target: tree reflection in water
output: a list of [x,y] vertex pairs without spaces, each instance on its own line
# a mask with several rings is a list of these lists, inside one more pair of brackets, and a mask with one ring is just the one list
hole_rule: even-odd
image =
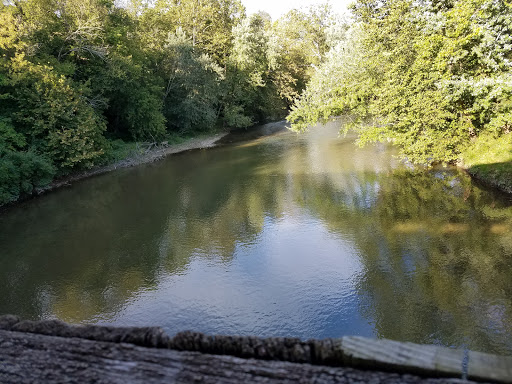
[[[349,300],[340,290],[339,274],[345,267],[332,255],[323,254],[322,244],[307,244],[327,237],[348,259],[346,286],[361,317],[342,321],[368,322],[375,335],[398,340],[459,346],[465,344],[474,349],[501,353],[512,353],[512,203],[473,184],[465,174],[451,168],[411,169],[392,158],[393,151],[383,146],[359,149],[348,139],[336,139],[336,128],[318,129],[305,136],[284,133],[214,149],[174,156],[163,162],[94,178],[12,209],[0,216],[0,312],[31,318],[57,317],[72,322],[141,323],[168,318],[175,308],[191,308],[208,303],[194,294],[169,308],[162,303],[160,294],[170,296],[164,284],[188,281],[183,287],[215,287],[211,280],[232,284],[212,288],[234,296],[232,305],[219,295],[214,312],[190,312],[206,321],[230,324],[232,333],[256,330],[263,322],[278,327],[288,316],[292,319],[287,332],[302,326],[299,336],[339,336],[339,331],[366,333],[364,326],[351,328],[334,324]],[[295,272],[292,288],[283,293],[284,272],[263,269],[262,249],[275,259],[287,260],[303,244],[319,251],[306,262],[293,260],[289,273]],[[280,225],[301,232],[274,240],[270,232]],[[127,308],[138,305],[146,317],[139,319],[132,318]],[[276,309],[268,301],[280,302],[279,294],[292,295],[281,300],[288,304]],[[192,320],[184,310],[182,324],[191,324]],[[243,329],[249,319],[262,322]],[[259,291],[258,285],[269,285],[269,292]],[[245,301],[238,308],[235,300]]]

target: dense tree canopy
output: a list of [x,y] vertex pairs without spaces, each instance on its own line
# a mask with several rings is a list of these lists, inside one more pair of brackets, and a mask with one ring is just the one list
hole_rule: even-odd
[[384,1],[360,0],[353,5],[354,22],[345,37],[338,41],[311,80],[307,89],[295,105],[289,118],[296,130],[304,130],[308,125],[342,114],[350,114],[360,134],[360,143],[389,140],[400,146],[402,155],[413,162],[427,164],[438,161],[453,162],[461,159],[463,152],[480,138],[488,136],[499,137],[509,133],[512,126],[512,5],[504,0],[432,1],[392,0]]
[[3,0],[0,12],[0,205],[31,193],[57,176],[106,162],[111,158],[112,142],[117,139],[159,142],[171,133],[184,134],[210,130],[216,127],[245,127],[263,120],[283,117],[294,97],[299,95],[312,73],[311,64],[318,64],[325,48],[328,20],[332,19],[328,8],[301,12],[295,11],[274,24],[268,15],[260,14],[247,17],[240,0],[157,0],[151,1],[131,0],[121,8],[112,0]]
[[391,141],[400,147],[402,156],[415,163],[454,162],[463,159],[468,148],[486,149],[497,139],[504,149],[512,146],[512,5],[504,0],[359,0],[354,3],[350,23],[332,14],[328,5],[293,10],[274,22],[264,11],[247,17],[240,0],[130,0],[122,8],[112,0],[3,0],[0,13],[0,205],[27,194],[67,173],[111,161],[118,139],[158,142],[173,134],[191,134],[221,127],[245,127],[264,120],[282,118],[288,113],[293,128],[300,131],[315,123],[348,114],[359,133],[359,142]]

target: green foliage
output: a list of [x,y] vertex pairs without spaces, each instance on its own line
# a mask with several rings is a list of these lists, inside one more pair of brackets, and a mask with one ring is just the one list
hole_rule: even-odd
[[[216,126],[245,127],[257,122],[281,117],[292,100],[300,91],[328,44],[327,8],[295,13],[273,25],[269,16],[262,13],[246,19],[241,0],[158,0],[154,2],[132,0],[124,7],[117,6],[113,0],[18,0],[3,2],[0,9],[0,143],[4,170],[10,169],[9,181],[4,171],[5,188],[0,204],[27,193],[48,180],[47,175],[61,175],[117,159],[126,152],[116,139],[157,142],[176,134],[187,135],[209,130]],[[27,159],[27,168],[15,173],[12,167],[18,167],[22,158]],[[281,38],[287,41],[281,48],[278,43]]]
[[208,1],[192,0],[157,0],[152,8],[145,5],[135,5],[136,12],[142,13],[142,18],[145,38],[151,44],[158,48],[167,38],[169,33],[173,33],[179,28],[191,41],[192,45],[199,48],[206,53],[219,65],[223,65],[232,48],[231,30],[245,15],[245,9],[239,0],[212,0]]
[[250,117],[243,114],[243,109],[241,106],[233,105],[227,105],[224,110],[224,119],[226,123],[229,127],[238,128],[244,128],[249,126],[252,124],[252,120]]
[[162,62],[163,71],[167,77],[167,84],[164,96],[164,113],[171,128],[183,132],[188,132],[193,129],[200,130],[207,130],[213,128],[217,119],[217,114],[220,88],[219,84],[222,78],[221,70],[208,55],[199,53],[195,51],[191,41],[179,29],[176,34],[169,36],[164,47],[165,58]]
[[512,134],[508,133],[497,137],[492,131],[480,134],[462,154],[462,159],[465,167],[468,169],[469,173],[496,186],[507,191],[512,192]]
[[329,47],[329,40],[335,33],[335,25],[343,26],[343,21],[335,18],[328,4],[313,6],[304,11],[298,10],[291,10],[273,25],[269,39],[269,59],[272,70],[272,76],[281,97],[290,105],[298,98],[317,67],[322,61]]
[[23,152],[8,150],[0,147],[0,205],[15,201],[21,196],[32,194],[36,188],[45,186],[50,182],[55,174],[55,169],[47,159],[33,151]]
[[265,20],[261,15],[257,14],[241,21],[233,30],[233,49],[229,58],[226,76],[224,118],[225,123],[229,126],[241,126],[262,120],[263,116],[268,116],[268,111],[264,110],[262,101],[269,85],[269,67],[267,51],[268,47],[268,39]]
[[125,159],[135,154],[136,152],[137,142],[126,142],[121,139],[110,140],[109,144],[110,144],[106,151],[101,163],[114,163]]
[[308,84],[308,88],[293,108],[289,118],[295,130],[304,130],[307,126],[340,114],[349,114],[355,121],[350,128],[356,128],[360,135],[359,144],[390,140],[400,147],[402,156],[415,163],[429,164],[438,161],[454,163],[479,135],[485,132],[493,132],[496,137],[510,129],[512,88],[511,67],[511,36],[508,32],[512,26],[512,7],[501,1],[481,0],[442,2],[395,0],[384,2],[360,0],[352,7],[356,22],[351,31],[332,50]]
[[13,122],[26,137],[30,144],[38,146],[59,168],[66,169],[93,166],[94,160],[102,156],[105,140],[102,134],[106,127],[104,121],[83,98],[88,93],[86,88],[78,87],[70,80],[61,75],[56,74],[49,66],[32,64],[25,59],[24,55],[18,55],[11,61],[10,85],[13,89],[12,96],[17,109],[12,115]]
[[26,142],[25,137],[21,134],[15,131],[14,127],[11,120],[7,118],[0,117],[0,147],[6,150],[13,151],[24,148],[26,146]]
[[340,41],[334,42],[333,48],[328,52],[324,61],[318,68],[302,95],[300,99],[296,100],[287,119],[293,122],[292,128],[298,131],[304,131],[313,123],[319,122],[326,123],[330,117],[344,114],[357,112],[358,118],[368,120],[367,104],[370,98],[371,80],[367,78],[364,70],[360,65],[364,53],[361,40],[362,30],[357,26],[352,26]]
[[[243,20],[233,30],[233,49],[227,63],[226,78],[224,86],[224,121],[228,126],[239,127],[268,119],[277,119],[283,117],[289,102],[289,98],[283,88],[283,78],[294,84],[298,81],[290,71],[279,63],[283,61],[287,53],[279,48],[277,42],[279,38],[267,15],[263,13],[259,13]],[[297,66],[301,59],[297,58]]]

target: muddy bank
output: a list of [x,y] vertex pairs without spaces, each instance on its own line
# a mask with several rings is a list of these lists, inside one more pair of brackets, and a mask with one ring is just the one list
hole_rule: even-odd
[[49,185],[43,188],[37,190],[37,195],[54,190],[61,187],[67,186],[76,181],[93,176],[103,174],[118,169],[132,167],[157,161],[170,155],[192,150],[210,148],[220,145],[243,141],[256,139],[260,137],[267,136],[287,129],[287,125],[285,121],[279,121],[255,126],[245,129],[240,129],[229,132],[223,132],[208,136],[204,136],[193,138],[181,144],[169,145],[164,142],[154,146],[153,148],[145,153],[137,154],[109,165],[97,167],[81,172],[71,174],[61,179],[55,180]]
[[138,154],[108,165],[94,168],[81,172],[71,174],[61,179],[55,180],[47,186],[37,190],[37,195],[42,194],[68,185],[79,180],[113,171],[117,169],[132,167],[157,161],[167,156],[191,150],[210,148],[215,147],[221,139],[230,133],[224,132],[209,136],[193,138],[183,143],[174,145],[168,145],[164,142],[157,145],[153,148],[145,153]]

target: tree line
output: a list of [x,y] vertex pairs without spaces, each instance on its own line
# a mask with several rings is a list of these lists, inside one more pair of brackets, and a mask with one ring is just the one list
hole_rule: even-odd
[[381,141],[391,141],[400,148],[402,157],[414,163],[431,164],[435,162],[454,163],[468,160],[473,155],[472,161],[489,163],[490,156],[501,151],[503,159],[512,159],[512,2],[503,0],[357,0],[351,7],[353,21],[343,38],[327,53],[326,58],[312,77],[306,90],[295,104],[288,118],[295,130],[300,131],[315,123],[328,121],[332,116],[349,115],[353,122],[344,128],[358,130],[360,144]]
[[19,198],[70,172],[112,161],[120,140],[158,142],[174,134],[194,134],[220,127],[237,128],[286,116],[297,132],[340,115],[349,115],[353,121],[344,128],[358,131],[360,144],[388,140],[399,146],[403,157],[414,163],[479,161],[493,151],[512,152],[512,5],[504,0],[358,0],[351,6],[352,18],[349,22],[334,15],[327,5],[292,11],[274,22],[264,11],[248,17],[240,0],[128,0],[122,7],[112,0],[3,0],[0,12],[0,205]]
[[327,52],[337,32],[336,19],[327,5],[291,11],[276,22],[263,12],[247,17],[240,0],[131,0],[121,6],[111,0],[4,0],[0,12],[0,205],[17,199],[68,173],[111,161],[118,140],[159,142],[172,134],[195,134],[221,127],[242,128],[264,120],[284,117],[293,101],[298,97]]

